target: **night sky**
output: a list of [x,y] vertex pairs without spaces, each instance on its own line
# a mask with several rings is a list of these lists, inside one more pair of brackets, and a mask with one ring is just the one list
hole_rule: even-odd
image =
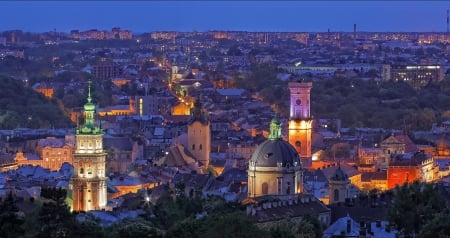
[[250,31],[281,31],[314,32],[337,31],[351,32],[356,22],[358,31],[411,31],[442,32],[446,31],[446,19],[447,9],[450,9],[450,2],[442,1],[396,1],[392,2],[382,1],[282,1],[179,1],[75,1],[71,2],[57,1],[38,1],[34,2],[26,1],[0,1],[0,8],[1,13],[0,22],[0,31],[16,29],[34,32],[56,31],[68,32],[74,29],[82,31],[91,29],[108,30],[115,26],[135,32],[146,32],[162,30],[179,31],[237,30]]

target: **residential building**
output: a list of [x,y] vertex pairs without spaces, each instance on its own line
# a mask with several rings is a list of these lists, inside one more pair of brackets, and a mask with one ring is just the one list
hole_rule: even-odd
[[445,76],[444,66],[438,65],[388,65],[386,64],[382,66],[382,79],[386,81],[403,81],[411,85],[414,89],[419,89],[427,85],[431,82],[438,82],[443,80]]

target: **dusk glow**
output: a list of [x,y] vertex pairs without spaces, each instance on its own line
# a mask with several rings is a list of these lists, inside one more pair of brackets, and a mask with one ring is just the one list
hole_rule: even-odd
[[51,31],[55,30],[67,32],[74,29],[85,30],[94,28],[101,29],[109,29],[116,26],[136,32],[146,32],[160,30],[187,31],[229,30],[252,31],[284,31],[307,32],[341,31],[348,32],[353,31],[353,24],[357,24],[357,31],[409,31],[442,32],[446,30],[446,11],[450,5],[444,1],[433,2],[417,1],[396,1],[392,2],[380,1],[348,1],[344,2],[338,1],[266,1],[262,2],[254,1],[135,1],[100,1],[44,2],[40,1],[32,2],[23,1],[15,2],[2,2],[0,4],[2,11],[2,19],[7,19],[7,24],[1,24],[0,30],[20,29],[33,32]]

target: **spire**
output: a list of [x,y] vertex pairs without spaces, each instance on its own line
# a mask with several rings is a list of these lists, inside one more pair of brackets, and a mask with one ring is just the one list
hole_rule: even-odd
[[194,102],[194,106],[191,111],[192,113],[191,112],[192,119],[191,117],[190,123],[197,121],[201,122],[203,124],[208,124],[208,120],[207,113],[203,108],[203,106],[200,100],[200,94],[198,94],[197,97],[196,101]]
[[91,83],[92,83],[90,79],[88,82],[88,95],[87,100],[89,104],[92,100],[91,95]]
[[277,118],[273,118],[271,121],[270,126],[270,130],[269,139],[272,140],[276,140],[281,139],[281,123]]
[[96,125],[95,126],[95,122],[94,117],[96,108],[95,104],[92,103],[91,90],[91,82],[89,79],[88,86],[88,92],[87,103],[85,103],[84,108],[84,123],[80,128],[77,133],[90,134],[97,134],[101,133],[101,128]]

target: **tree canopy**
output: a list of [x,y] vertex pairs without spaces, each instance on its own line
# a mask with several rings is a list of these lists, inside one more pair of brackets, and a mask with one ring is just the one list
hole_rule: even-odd
[[432,226],[431,221],[440,216],[439,213],[444,210],[446,207],[445,201],[439,192],[436,184],[425,184],[417,181],[411,184],[405,184],[402,186],[396,188],[394,193],[395,195],[392,206],[389,211],[388,216],[389,222],[394,225],[397,230],[406,237],[412,237],[420,233],[427,234],[427,231],[423,230],[425,223],[428,227]]
[[3,95],[0,99],[0,129],[13,129],[18,127],[39,128],[62,127],[69,127],[71,124],[68,118],[66,117],[61,109],[57,107],[56,102],[49,100],[42,95],[29,88],[24,86],[21,81],[6,77],[0,75],[0,82],[2,83],[2,87],[0,87],[0,95]]

